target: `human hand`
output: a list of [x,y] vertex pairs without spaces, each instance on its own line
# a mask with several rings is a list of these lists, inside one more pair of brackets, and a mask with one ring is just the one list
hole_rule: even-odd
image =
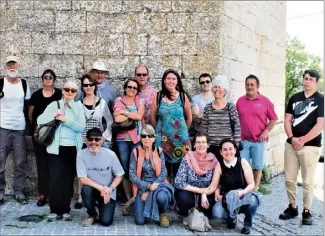
[[291,143],[294,149],[298,150],[302,148],[303,146],[304,145],[300,143],[300,138],[294,137],[291,139]]
[[204,194],[209,195],[213,192],[212,191],[211,187],[207,187],[209,188],[201,188],[201,194]]
[[267,139],[269,135],[269,130],[267,129],[265,129],[260,136],[258,140],[259,142],[263,142],[268,140]]
[[218,187],[215,192],[215,201],[217,201],[217,202],[222,200],[222,195],[220,195],[220,190]]
[[106,204],[110,202],[110,193],[108,193],[103,196],[104,200],[104,204]]
[[55,117],[56,120],[60,120],[61,122],[65,122],[67,119],[65,115],[59,115]]
[[244,190],[239,190],[237,193],[237,197],[240,198],[242,198],[246,193],[246,191]]
[[103,186],[100,191],[101,196],[103,197],[107,194],[110,194],[111,192],[111,188],[106,187],[108,186]]
[[54,115],[55,119],[57,116],[64,115],[64,113],[61,109],[57,109],[57,110]]
[[152,191],[156,190],[159,185],[159,183],[153,183],[151,184],[149,189]]
[[210,207],[206,194],[202,194],[201,197],[201,205],[204,209],[208,209]]
[[144,201],[147,199],[148,193],[147,191],[141,194],[141,200]]

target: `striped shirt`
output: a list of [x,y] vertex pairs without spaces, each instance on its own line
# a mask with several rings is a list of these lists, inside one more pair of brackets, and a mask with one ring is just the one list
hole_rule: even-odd
[[[208,134],[209,140],[211,145],[219,146],[221,140],[225,138],[233,138],[238,145],[240,141],[241,130],[239,122],[239,116],[236,107],[233,103],[228,103],[224,108],[217,110],[212,106],[212,102],[205,107],[203,114],[202,125],[202,132]],[[233,121],[235,125],[234,130],[234,134],[233,134],[230,123],[230,119],[229,115]],[[229,112],[227,111],[229,106]]]

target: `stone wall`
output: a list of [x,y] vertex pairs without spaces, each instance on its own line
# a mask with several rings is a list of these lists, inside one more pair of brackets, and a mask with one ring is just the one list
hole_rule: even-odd
[[[186,89],[192,95],[198,91],[197,76],[206,71],[214,76],[223,73],[231,78],[230,99],[234,101],[244,93],[244,79],[251,71],[261,78],[261,92],[270,98],[274,103],[281,123],[274,129],[267,151],[266,163],[276,173],[283,169],[283,123],[284,100],[285,6],[283,2],[259,2],[207,1],[203,0],[193,1],[48,1],[0,1],[0,59],[1,66],[7,54],[15,54],[21,57],[21,76],[27,79],[33,91],[40,86],[40,76],[45,69],[52,68],[59,77],[58,87],[64,78],[78,78],[83,73],[89,70],[94,61],[100,59],[104,61],[109,69],[108,80],[120,90],[125,79],[133,76],[134,68],[141,63],[146,64],[150,71],[150,83],[160,89],[160,79],[165,69],[172,68],[177,69],[182,75]],[[28,172],[28,192],[32,193],[36,182],[35,157],[30,153]],[[7,179],[12,182],[12,171],[7,171]],[[7,164],[7,169],[13,165],[10,157]],[[7,192],[12,192],[9,184]],[[4,71],[0,69],[0,75]]]

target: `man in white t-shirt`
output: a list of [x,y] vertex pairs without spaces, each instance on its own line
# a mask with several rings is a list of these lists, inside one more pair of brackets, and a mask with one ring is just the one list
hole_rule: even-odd
[[19,78],[18,74],[19,70],[19,58],[15,56],[8,56],[6,59],[4,68],[6,73],[6,77],[0,79],[0,205],[4,204],[4,193],[6,184],[5,177],[5,168],[6,160],[10,150],[12,149],[14,154],[15,171],[14,176],[14,183],[15,199],[21,204],[28,204],[24,193],[26,173],[26,168],[27,158],[25,138],[25,128],[26,124],[25,120],[24,109],[26,102],[30,97],[30,89],[26,81]]

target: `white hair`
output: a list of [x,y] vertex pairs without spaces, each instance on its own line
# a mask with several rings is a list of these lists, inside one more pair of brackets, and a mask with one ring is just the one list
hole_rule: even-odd
[[219,86],[225,89],[228,94],[229,90],[229,80],[227,76],[223,75],[219,75],[215,77],[212,81],[212,88],[216,86]]
[[71,78],[67,79],[66,79],[63,84],[63,88],[66,87],[78,89],[77,81],[74,79],[69,79]]

